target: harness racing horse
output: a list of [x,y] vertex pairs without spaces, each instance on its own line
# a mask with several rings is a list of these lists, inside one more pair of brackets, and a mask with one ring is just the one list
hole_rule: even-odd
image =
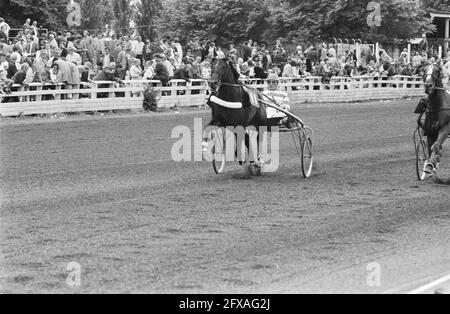
[[[428,96],[428,106],[425,121],[424,130],[427,137],[429,159],[426,165],[425,172],[430,175],[434,175],[437,171],[438,165],[443,154],[443,145],[450,133],[450,93],[444,88],[442,80],[443,70],[440,65],[434,63],[429,66],[424,77],[425,87],[425,91]],[[449,182],[441,182],[445,184]]]
[[[266,109],[264,105],[260,104],[258,100],[259,99],[258,92],[244,87],[238,80],[240,76],[232,63],[227,58],[218,58],[212,63],[211,70],[211,76],[209,83],[212,94],[207,104],[212,108],[212,121],[208,124],[206,128],[213,126],[222,128],[231,127],[242,127],[246,129],[253,126],[258,131],[260,126],[267,126],[268,122]],[[252,166],[261,168],[263,162],[261,158],[256,161],[250,161]],[[246,134],[246,145],[249,149],[249,138]],[[203,141],[207,142],[208,138],[206,136]]]

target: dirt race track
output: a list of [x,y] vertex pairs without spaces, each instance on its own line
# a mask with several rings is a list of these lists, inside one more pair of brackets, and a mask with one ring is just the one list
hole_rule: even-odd
[[[0,122],[1,141],[0,292],[39,293],[302,293],[400,293],[407,292],[450,272],[450,187],[415,180],[413,136],[416,118],[412,113],[418,101],[413,100],[330,105],[297,105],[293,108],[315,131],[316,165],[312,179],[304,180],[289,135],[282,135],[281,168],[277,173],[251,178],[238,165],[230,164],[222,176],[215,176],[211,164],[200,162],[174,163],[169,155],[174,141],[170,137],[173,128],[179,124],[193,127],[194,117],[202,116],[207,123],[208,113],[196,111],[177,114],[138,114],[36,120],[4,120]],[[69,272],[66,266],[73,261],[81,266],[81,287],[70,287],[66,282]],[[450,156],[443,160],[442,176],[450,176]],[[369,284],[373,269],[380,269],[379,283]]]

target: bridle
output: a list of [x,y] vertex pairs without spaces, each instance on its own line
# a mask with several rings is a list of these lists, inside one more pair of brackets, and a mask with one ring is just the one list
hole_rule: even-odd
[[[436,91],[440,90],[443,91],[448,92],[448,90],[442,87],[437,87],[436,85],[436,81],[441,79],[442,79],[442,69],[440,69],[439,73],[439,77],[435,80],[432,78],[434,70],[434,65],[438,65],[435,62],[432,66],[431,64],[430,67],[427,71],[427,76],[425,80],[425,86],[427,87],[431,87],[430,91],[429,96],[433,95]],[[434,113],[438,113],[444,111],[449,111],[450,109],[450,108],[443,108],[436,110],[431,110],[428,106],[427,111],[427,112],[432,114]],[[432,83],[431,84],[427,83],[426,82],[431,78]]]
[[[440,87],[436,87],[436,81],[441,80],[442,78],[442,70],[437,63],[432,63],[427,70],[425,81],[425,87],[430,89],[429,95],[431,95],[437,90],[447,90],[445,89]],[[435,81],[433,77],[434,70],[434,66],[438,66],[439,68],[439,75],[437,79]],[[427,83],[427,81],[431,81],[433,83]]]
[[[217,87],[215,92],[217,92],[220,90],[221,86],[227,86],[238,87],[242,87],[242,85],[241,84],[225,83],[222,82],[222,76],[226,75],[231,69],[230,61],[226,61],[227,67],[226,71],[223,75],[219,75],[219,78],[217,82]],[[214,71],[219,72],[219,66],[220,62],[221,61],[217,60]]]

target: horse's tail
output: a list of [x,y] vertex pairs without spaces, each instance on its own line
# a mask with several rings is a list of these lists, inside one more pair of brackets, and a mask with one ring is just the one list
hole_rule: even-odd
[[450,178],[446,179],[436,177],[432,179],[434,180],[433,181],[436,183],[444,185],[450,185]]

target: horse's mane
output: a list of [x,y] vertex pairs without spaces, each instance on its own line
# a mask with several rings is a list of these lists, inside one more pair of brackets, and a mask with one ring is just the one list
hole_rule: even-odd
[[231,61],[228,61],[228,63],[230,67],[236,82],[239,80],[240,76],[240,75],[234,65]]

